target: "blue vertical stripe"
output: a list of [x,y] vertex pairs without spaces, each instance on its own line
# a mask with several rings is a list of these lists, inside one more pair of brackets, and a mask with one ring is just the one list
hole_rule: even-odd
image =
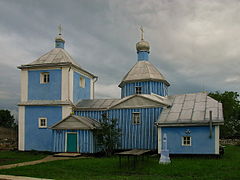
[[161,96],[165,96],[168,95],[168,90],[167,92],[168,87],[165,83],[156,81],[146,81],[144,82],[140,82],[126,83],[122,88],[121,96],[122,98],[128,96],[135,94],[135,87],[139,86],[142,87],[142,94],[149,94],[153,93],[157,94]]

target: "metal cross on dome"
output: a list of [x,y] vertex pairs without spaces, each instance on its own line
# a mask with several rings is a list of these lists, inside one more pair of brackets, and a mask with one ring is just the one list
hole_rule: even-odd
[[63,34],[62,33],[62,28],[61,23],[58,27],[59,35]]
[[144,38],[144,31],[142,26],[140,27],[141,33],[141,40],[145,39]]

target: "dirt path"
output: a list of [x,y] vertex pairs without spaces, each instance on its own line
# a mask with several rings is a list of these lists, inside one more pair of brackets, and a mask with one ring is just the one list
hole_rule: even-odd
[[33,161],[18,163],[14,164],[4,165],[0,166],[0,169],[8,169],[16,167],[31,165],[39,164],[40,163],[54,161],[59,160],[74,159],[87,158],[85,157],[81,157],[83,156],[77,157],[55,157],[51,155],[48,156],[42,159]]

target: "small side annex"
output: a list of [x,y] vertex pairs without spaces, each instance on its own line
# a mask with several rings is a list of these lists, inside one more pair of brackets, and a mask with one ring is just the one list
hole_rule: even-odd
[[208,93],[196,93],[192,94],[185,94],[181,95],[169,96],[170,103],[172,104],[168,107],[163,108],[163,111],[156,125],[158,126],[158,153],[161,153],[163,133],[167,135],[168,140],[167,144],[170,154],[219,154],[219,126],[224,124],[222,109],[222,104],[213,99],[206,94]]
[[93,119],[87,117],[71,115],[50,127],[52,129],[53,141],[53,152],[74,152],[89,153],[93,153],[97,152],[96,149],[96,144],[93,132],[95,129],[99,127],[99,122],[98,122]]

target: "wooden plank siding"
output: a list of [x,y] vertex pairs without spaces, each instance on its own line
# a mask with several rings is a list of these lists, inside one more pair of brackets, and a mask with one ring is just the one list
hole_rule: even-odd
[[66,152],[66,133],[69,132],[77,132],[78,144],[78,152],[83,153],[95,153],[96,151],[95,139],[93,137],[93,132],[89,130],[53,130],[53,152]]
[[121,98],[135,94],[135,87],[142,87],[142,94],[149,94],[153,93],[157,94],[161,96],[165,96],[168,95],[168,86],[163,83],[164,82],[152,81],[142,81],[144,82],[139,81],[141,82],[136,82],[126,83],[121,89]]
[[[113,118],[118,120],[118,126],[121,130],[120,145],[119,143],[118,149],[149,149],[153,150],[157,149],[157,129],[155,125],[155,123],[158,119],[163,108],[159,107],[155,107],[157,108],[139,108],[119,109],[115,109],[104,111],[76,111],[75,113],[76,115],[85,116],[95,119],[99,121],[100,120],[103,113],[107,113],[109,118],[113,120]],[[132,121],[132,113],[134,112],[139,112],[141,115],[141,123],[139,124],[133,124]]]

